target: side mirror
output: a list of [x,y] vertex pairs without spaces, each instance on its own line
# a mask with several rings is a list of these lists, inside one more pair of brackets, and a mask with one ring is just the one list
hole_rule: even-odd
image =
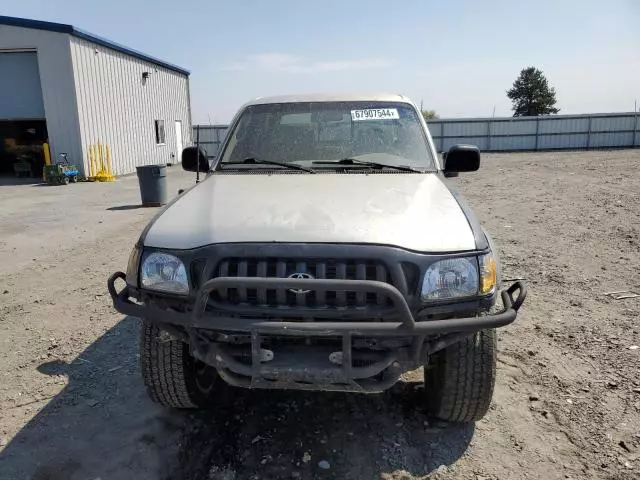
[[194,146],[183,148],[181,160],[182,168],[187,171],[196,172],[198,169],[198,161],[199,163],[199,171],[203,173],[208,173],[210,169],[206,151],[204,151],[201,146],[199,150]]
[[469,145],[456,145],[451,147],[444,157],[444,175],[447,177],[457,176],[458,172],[463,172],[478,171],[480,164],[480,151],[477,146]]
[[[445,172],[444,175],[447,178],[458,177],[460,173],[456,172]],[[446,165],[446,160],[448,152],[444,151],[446,152],[442,152],[441,157],[442,155],[442,164],[445,165]]]

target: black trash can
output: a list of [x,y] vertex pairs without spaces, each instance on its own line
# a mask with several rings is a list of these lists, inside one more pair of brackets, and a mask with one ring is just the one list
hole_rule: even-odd
[[140,190],[142,206],[160,206],[167,203],[166,165],[145,165],[136,167]]

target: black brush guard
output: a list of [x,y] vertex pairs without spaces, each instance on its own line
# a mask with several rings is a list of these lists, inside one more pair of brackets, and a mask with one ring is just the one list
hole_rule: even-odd
[[[115,309],[123,314],[142,318],[155,323],[170,333],[190,343],[194,356],[218,369],[220,376],[232,385],[254,388],[380,392],[394,384],[403,372],[419,367],[430,354],[442,349],[477,331],[505,326],[513,322],[526,296],[526,285],[519,280],[501,293],[503,310],[494,314],[442,320],[424,320],[414,317],[402,293],[392,285],[382,282],[366,280],[307,279],[239,277],[219,277],[205,282],[197,293],[193,311],[184,313],[160,308],[153,304],[143,305],[132,301],[130,288],[126,286],[118,293],[114,283],[119,279],[126,280],[125,273],[117,272],[108,279],[108,287]],[[211,293],[220,289],[253,288],[375,293],[383,295],[392,301],[392,321],[376,322],[366,321],[374,312],[365,307],[354,309],[320,309],[309,307],[280,307],[235,305],[213,300]],[[306,346],[275,352],[263,349],[264,336],[330,337],[341,338],[341,349],[337,351],[328,347]],[[231,345],[205,341],[195,333],[197,329],[248,334],[251,339],[251,350],[244,362],[238,356]],[[353,350],[352,339],[358,337],[411,337],[411,347],[376,353]],[[285,321],[263,318],[267,316],[315,318],[322,321]],[[364,365],[354,366],[355,361]]]

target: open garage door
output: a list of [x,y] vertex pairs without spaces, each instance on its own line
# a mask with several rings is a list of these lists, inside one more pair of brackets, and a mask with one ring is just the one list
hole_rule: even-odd
[[36,52],[0,52],[0,175],[13,175],[17,173],[21,175],[40,177],[44,161],[42,144],[46,139],[46,127],[44,106]]
[[36,52],[0,52],[0,120],[27,119],[45,119],[45,114]]

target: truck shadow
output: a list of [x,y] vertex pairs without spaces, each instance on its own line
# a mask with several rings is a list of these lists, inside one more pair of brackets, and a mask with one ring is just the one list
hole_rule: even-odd
[[385,394],[364,396],[356,394],[273,391],[253,391],[224,387],[212,410],[194,413],[192,426],[186,430],[180,455],[180,468],[172,478],[182,479],[213,480],[265,478],[271,479],[292,478],[313,479],[378,478],[391,479],[426,476],[441,466],[454,464],[465,452],[474,434],[474,425],[454,425],[441,422],[430,423],[425,415],[414,407],[422,393],[414,384],[401,382]]
[[248,479],[257,475],[261,478],[377,478],[403,471],[423,477],[440,466],[453,464],[466,450],[474,432],[473,426],[432,425],[414,405],[420,393],[412,383],[400,383],[386,394],[367,396],[351,394],[262,391],[253,391],[222,387],[211,410],[196,412],[177,412],[158,407],[147,398],[139,372],[137,355],[138,319],[125,318],[92,344],[70,363],[53,359],[38,366],[38,370],[52,378],[69,378],[66,387],[46,403],[19,404],[7,410],[7,416],[33,407],[37,412],[0,453],[0,478],[41,480],[112,479]]
[[176,445],[180,435],[184,416],[158,408],[148,399],[138,372],[137,353],[138,319],[125,318],[93,343],[70,363],[54,359],[34,366],[42,373],[50,376],[50,380],[68,379],[67,384],[57,395],[45,403],[38,402],[22,407],[18,405],[6,410],[7,415],[30,408],[36,413],[5,447],[0,453],[0,478],[4,480],[22,479],[39,480],[147,479],[154,480],[162,477],[168,466],[167,461],[178,452]]

